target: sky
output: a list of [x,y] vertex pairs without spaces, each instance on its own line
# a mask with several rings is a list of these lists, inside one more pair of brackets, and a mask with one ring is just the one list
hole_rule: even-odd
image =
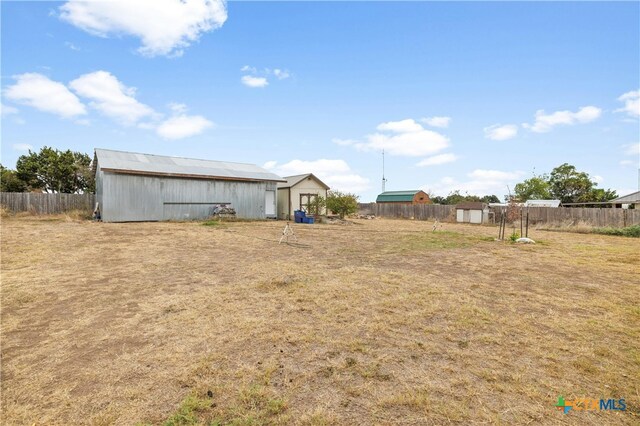
[[201,0],[140,0],[134,1],[1,2],[1,164],[13,168],[19,156],[46,146],[90,153],[96,148],[258,164],[282,176],[313,172],[333,189],[357,193],[362,201],[373,201],[382,188],[382,150],[384,154],[386,190],[422,189],[443,197],[453,190],[479,195],[494,194],[501,198],[518,182],[567,162],[588,173],[601,187],[615,189],[621,196],[640,189],[640,2],[221,2]]

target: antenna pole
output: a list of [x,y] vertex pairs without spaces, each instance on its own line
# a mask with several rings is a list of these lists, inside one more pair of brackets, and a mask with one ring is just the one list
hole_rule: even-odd
[[384,148],[382,151],[382,192],[385,192],[385,185],[386,181],[384,171],[385,171],[384,154]]

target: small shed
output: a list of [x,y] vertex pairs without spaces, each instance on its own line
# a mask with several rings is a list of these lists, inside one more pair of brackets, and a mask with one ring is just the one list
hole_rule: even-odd
[[480,202],[464,202],[456,205],[456,222],[463,223],[472,223],[476,224],[487,223],[489,222],[489,209],[487,204]]
[[282,220],[291,220],[294,216],[294,212],[298,209],[309,213],[309,204],[314,201],[316,197],[321,196],[326,199],[327,197],[327,191],[331,188],[312,173],[284,177],[285,182],[281,182],[277,184],[278,194],[278,218]]
[[421,190],[407,190],[405,191],[385,191],[377,196],[376,203],[388,203],[408,205],[423,204],[432,204],[432,202],[427,194]]
[[261,219],[276,217],[276,184],[284,179],[252,164],[193,159],[101,149],[95,149],[94,165],[96,181],[96,196],[102,220],[106,222],[123,222],[202,219],[211,216],[214,211],[222,206],[234,208],[238,218]]

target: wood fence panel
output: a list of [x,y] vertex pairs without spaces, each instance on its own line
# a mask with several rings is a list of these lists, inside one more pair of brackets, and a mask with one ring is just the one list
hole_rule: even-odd
[[[561,207],[557,208],[545,207],[529,207],[529,224],[551,224],[578,225],[582,224],[597,227],[625,227],[635,225],[640,225],[640,209],[598,208],[575,208]],[[455,222],[455,205],[408,205],[388,203],[359,203],[359,214],[372,214],[379,217],[424,220],[435,220]],[[498,213],[500,208],[495,208],[494,212]]]
[[95,194],[65,194],[57,193],[53,194],[45,193],[12,193],[2,192],[0,195],[0,204],[5,208],[13,212],[21,212],[28,211],[39,214],[57,214],[77,210],[81,211],[92,212],[95,205]]

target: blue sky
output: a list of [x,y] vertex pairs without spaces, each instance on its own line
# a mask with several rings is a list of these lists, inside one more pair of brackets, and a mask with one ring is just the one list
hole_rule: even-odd
[[256,163],[282,175],[315,172],[333,188],[356,192],[363,201],[374,200],[381,187],[381,149],[385,149],[387,190],[424,188],[439,196],[456,189],[480,195],[495,194],[501,197],[517,182],[568,161],[598,180],[600,186],[625,193],[637,190],[640,155],[640,3],[408,2],[231,2],[227,4],[197,0],[185,5],[173,0],[127,2],[1,2],[2,164],[11,168],[26,149],[38,150],[43,145],[91,153],[95,147],[199,158]]

